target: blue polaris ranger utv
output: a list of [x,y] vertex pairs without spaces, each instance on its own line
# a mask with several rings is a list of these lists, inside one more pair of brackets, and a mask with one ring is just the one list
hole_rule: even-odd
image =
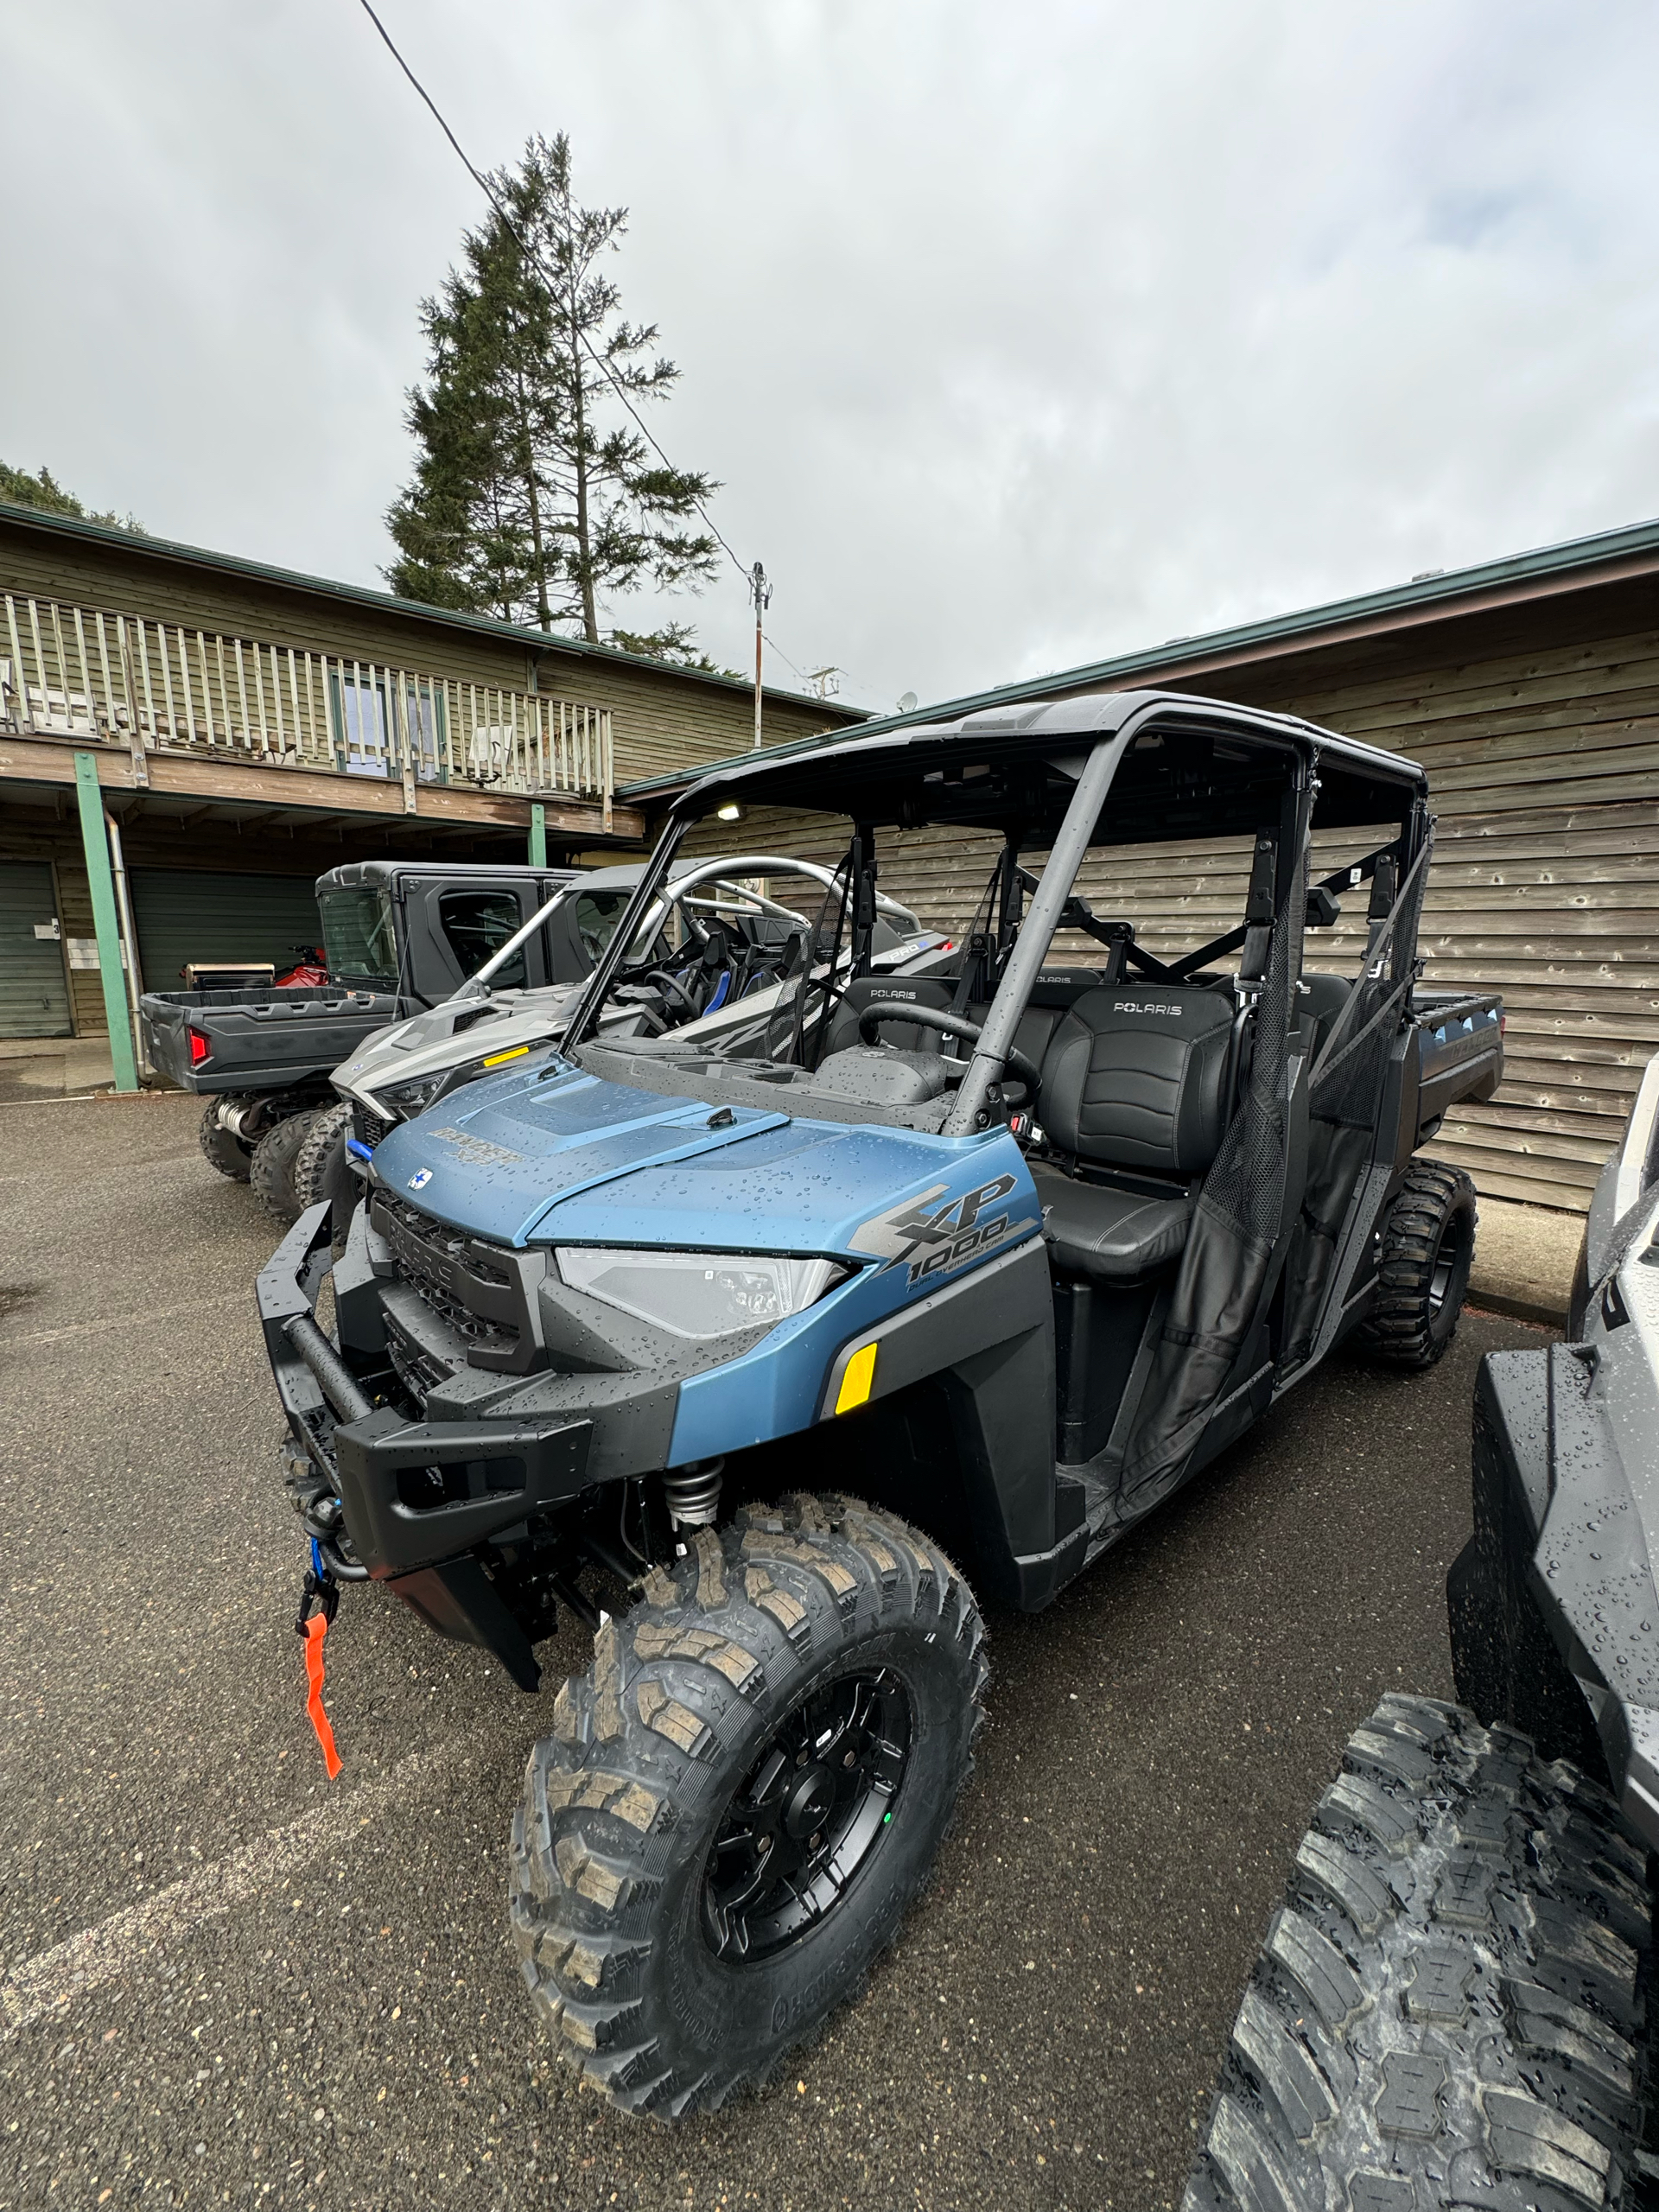
[[[595,1628],[592,1671],[562,1686],[530,1760],[511,1846],[511,1919],[528,1986],[560,2049],[621,2106],[672,2119],[760,2080],[859,1985],[925,1879],[969,1770],[987,1679],[977,1602],[1038,1609],[1357,1330],[1374,1353],[1406,1369],[1433,1361],[1453,1330],[1473,1250],[1473,1192],[1459,1171],[1413,1159],[1452,1103],[1492,1094],[1503,1055],[1495,998],[1422,993],[1415,936],[1433,837],[1419,766],[1295,720],[1171,694],[1134,691],[798,745],[712,772],[679,800],[563,1039],[383,1137],[333,1275],[334,1333],[315,1314],[332,1246],[325,1209],[304,1215],[260,1280],[260,1304],[313,1563],[309,1599],[332,1610],[343,1582],[380,1580],[441,1633],[485,1645],[526,1692],[562,1606]],[[782,965],[787,985],[711,1045],[677,1033],[646,933],[677,854],[712,849],[734,818],[747,849],[840,855],[830,893],[810,885]],[[1118,849],[1232,839],[1215,864],[1238,899],[1220,935],[1154,956],[1111,885]],[[878,870],[935,880],[951,945],[873,973]],[[1344,974],[1304,969],[1304,930],[1334,926],[1344,896],[1365,907]]]

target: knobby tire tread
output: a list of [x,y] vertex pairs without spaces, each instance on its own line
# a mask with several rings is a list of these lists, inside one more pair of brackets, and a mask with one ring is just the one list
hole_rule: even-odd
[[220,1106],[247,1102],[214,1095],[207,1100],[198,1128],[198,1143],[204,1158],[219,1173],[232,1180],[247,1183],[251,1179],[251,1154],[250,1147],[219,1122]]
[[1432,1304],[1432,1277],[1442,1234],[1453,1215],[1467,1215],[1470,1253],[1475,1230],[1475,1190],[1465,1171],[1430,1160],[1414,1160],[1385,1219],[1376,1298],[1369,1314],[1356,1333],[1357,1343],[1376,1363],[1419,1372],[1438,1363],[1452,1340],[1467,1280],[1466,1266],[1451,1287],[1455,1293],[1437,1314]]
[[1564,1762],[1543,1765],[1518,1731],[1482,1727],[1461,1707],[1389,1694],[1350,1741],[1338,1778],[1321,1798],[1241,2005],[1182,2212],[1619,2212],[1650,2202],[1645,2025],[1654,1948],[1647,1854],[1605,1791]]
[[319,1109],[308,1117],[308,1125],[296,1154],[289,1179],[300,1213],[315,1204],[334,1198],[340,1173],[343,1171],[343,1144],[352,1122],[352,1108],[341,1102]]
[[293,1185],[293,1171],[297,1154],[306,1135],[311,1116],[308,1111],[285,1116],[260,1138],[252,1153],[250,1179],[254,1192],[269,1212],[277,1222],[290,1227],[303,1208],[297,1203]]
[[[620,2107],[668,2120],[717,2107],[735,2092],[767,2081],[791,2050],[816,2039],[831,2012],[855,1996],[928,1875],[925,1865],[893,1910],[888,1897],[866,1954],[764,2047],[695,2052],[665,2006],[652,2007],[645,1970],[662,1931],[656,1913],[689,1835],[722,1808],[745,1768],[738,1743],[751,1739],[759,1712],[786,1710],[791,1688],[828,1656],[874,1630],[913,1630],[944,1645],[962,1681],[950,1788],[932,1813],[941,1841],[971,1764],[988,1673],[979,1612],[966,1583],[937,1545],[895,1517],[842,1497],[797,1495],[770,1507],[741,1509],[730,1527],[689,1531],[686,1556],[645,1577],[642,1604],[600,1628],[590,1675],[568,1680],[556,1697],[551,1733],[532,1749],[510,1844],[509,1920],[525,1982],[561,2056]],[[856,1886],[836,1912],[852,1910]]]

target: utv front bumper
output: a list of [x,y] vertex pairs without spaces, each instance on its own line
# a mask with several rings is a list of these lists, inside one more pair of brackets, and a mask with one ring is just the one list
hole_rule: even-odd
[[340,1351],[315,1325],[315,1303],[330,1261],[328,1209],[321,1205],[303,1214],[257,1278],[257,1300],[268,1355],[289,1426],[298,1445],[337,1490],[355,1559],[376,1579],[393,1579],[512,1537],[531,1518],[571,1500],[591,1481],[661,1468],[672,1428],[676,1386],[643,1376],[537,1376],[507,1393],[483,1419],[410,1420],[390,1404],[375,1405],[362,1383],[378,1370],[392,1382],[378,1316],[380,1287],[369,1263],[365,1210],[357,1210],[345,1256],[333,1268]]
[[1627,1468],[1625,1424],[1609,1415],[1609,1370],[1618,1364],[1605,1342],[1486,1356],[1478,1376],[1473,1431],[1474,1534],[1447,1575],[1448,1609],[1458,1692],[1484,1721],[1511,1720],[1532,1736],[1543,1758],[1568,1758],[1593,1773],[1603,1768],[1624,1814],[1651,1846],[1659,1849],[1659,1598],[1638,1497],[1646,1485]]

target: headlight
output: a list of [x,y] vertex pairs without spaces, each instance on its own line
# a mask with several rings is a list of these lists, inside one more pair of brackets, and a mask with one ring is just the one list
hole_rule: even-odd
[[828,1259],[661,1251],[647,1249],[559,1247],[555,1251],[560,1275],[567,1286],[586,1293],[638,1318],[684,1337],[704,1339],[751,1326],[772,1325],[812,1305],[851,1270]]
[[434,1100],[444,1084],[450,1071],[444,1071],[412,1082],[378,1088],[378,1096],[397,1107],[406,1117],[417,1115]]
[[378,1096],[397,1105],[408,1118],[418,1115],[437,1098],[505,1065],[524,1059],[534,1049],[531,1044],[522,1044],[455,1065],[428,1077],[400,1085],[384,1086]]

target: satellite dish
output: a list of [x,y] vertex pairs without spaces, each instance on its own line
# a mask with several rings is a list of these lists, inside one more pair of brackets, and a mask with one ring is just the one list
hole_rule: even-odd
[[918,703],[918,697],[914,691],[907,690],[897,701],[897,711],[902,714],[908,714],[915,710]]

